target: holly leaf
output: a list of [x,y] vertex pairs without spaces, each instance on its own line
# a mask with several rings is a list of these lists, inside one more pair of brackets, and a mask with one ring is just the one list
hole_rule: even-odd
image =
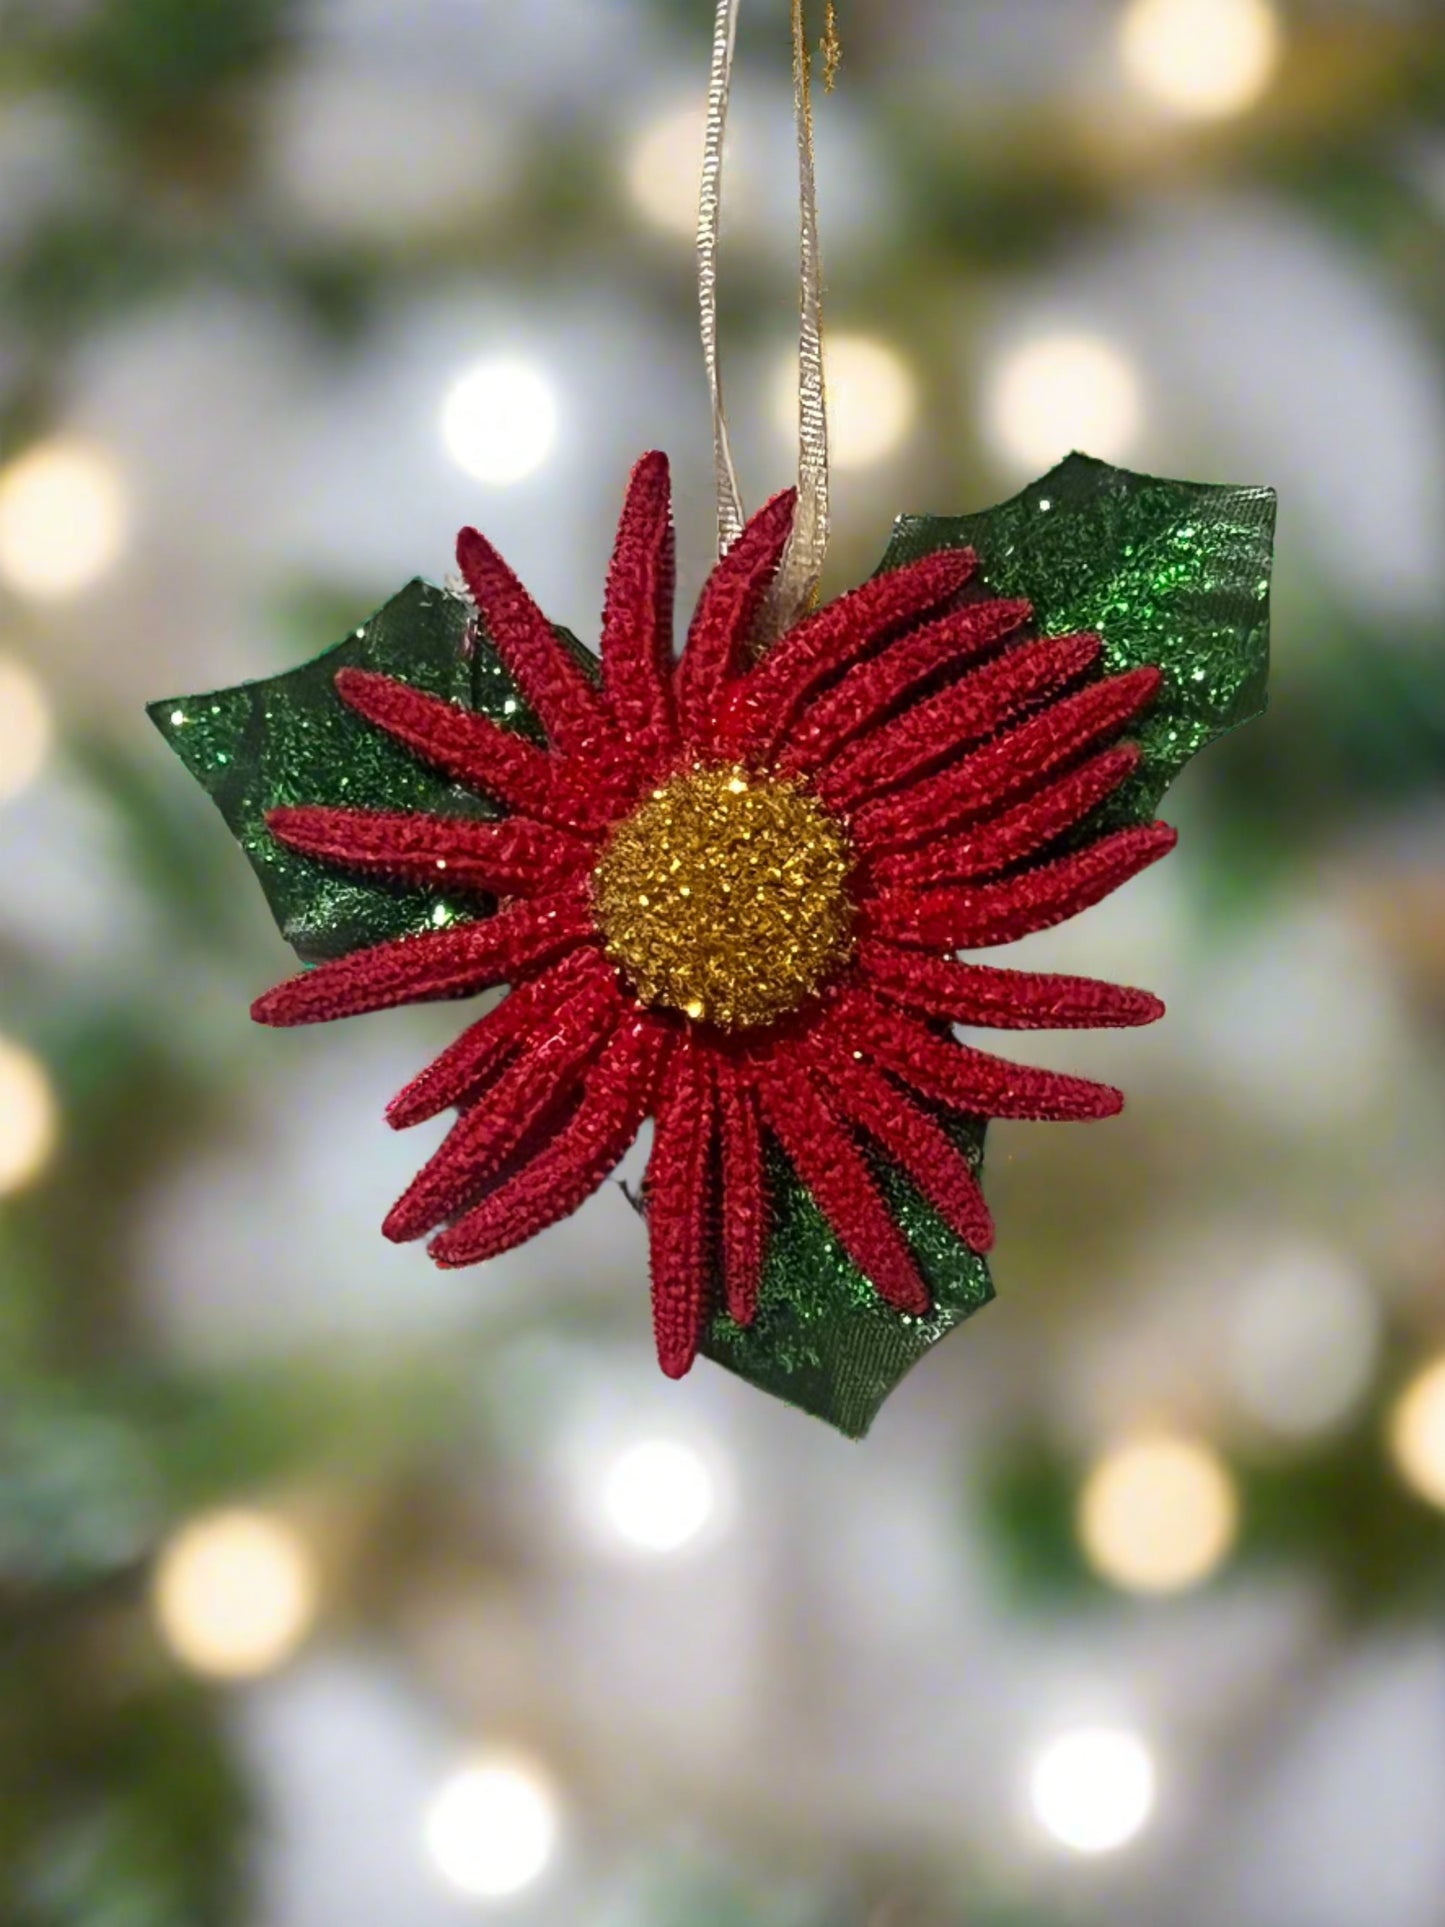
[[[209,694],[167,699],[147,706],[156,727],[212,798],[254,868],[281,932],[304,962],[318,962],[378,942],[446,925],[456,913],[437,894],[383,881],[350,877],[282,847],[266,829],[265,812],[279,805],[343,805],[488,817],[501,814],[493,804],[431,770],[345,705],[333,686],[337,670],[352,666],[385,673],[445,699],[457,701],[540,741],[540,734],[515,685],[481,631],[470,602],[418,579],[410,583],[343,642],[294,670]],[[465,914],[477,915],[474,899]]]
[[[723,1312],[712,1320],[701,1347],[705,1354],[754,1385],[830,1423],[851,1437],[863,1437],[889,1394],[927,1351],[995,1296],[987,1261],[962,1243],[896,1166],[879,1156],[872,1159],[875,1174],[934,1298],[934,1310],[922,1319],[892,1309],[843,1250],[815,1201],[775,1145],[768,1169],[772,1222],[755,1322],[744,1329]],[[983,1120],[953,1120],[951,1129],[976,1170],[981,1172],[985,1130]]]
[[[1154,664],[1165,676],[1158,699],[1131,734],[1143,753],[1137,774],[1092,818],[1088,833],[1151,820],[1169,783],[1189,759],[1222,734],[1265,708],[1275,495],[1269,489],[1199,484],[1138,475],[1074,453],[1043,479],[995,508],[960,517],[903,516],[880,566],[894,569],[943,548],[972,547],[990,593],[1031,601],[1039,633],[1095,632],[1103,639],[1106,674]],[[988,1266],[933,1213],[897,1168],[875,1156],[874,1170],[935,1298],[934,1314],[914,1319],[887,1306],[842,1251],[817,1206],[776,1150],[772,1172],[774,1215],[756,1323],[745,1331],[723,1313],[712,1320],[702,1349],[726,1368],[857,1438],[865,1434],[888,1395],[921,1357],[994,1295]],[[976,1119],[955,1125],[976,1168],[982,1167],[985,1123]]]
[[1131,735],[1143,751],[1140,770],[1093,822],[1093,830],[1150,820],[1169,784],[1191,758],[1222,734],[1260,714],[1266,706],[1269,659],[1269,600],[1276,512],[1276,494],[1269,488],[1195,483],[1136,474],[1074,452],[1042,479],[995,508],[960,517],[900,516],[881,568],[892,569],[940,549],[972,546],[980,558],[982,580],[993,594],[1030,600],[1040,634],[1097,633],[1103,641],[1105,674],[1153,664],[1165,675],[1160,695]]

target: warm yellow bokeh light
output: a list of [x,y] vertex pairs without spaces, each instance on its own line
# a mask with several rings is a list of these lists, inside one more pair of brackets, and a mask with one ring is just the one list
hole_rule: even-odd
[[49,1078],[42,1063],[24,1048],[0,1037],[0,1197],[17,1191],[40,1174],[52,1153],[57,1135],[57,1111]]
[[1394,1459],[1403,1477],[1425,1500],[1445,1510],[1445,1356],[1423,1371],[1404,1391],[1393,1411],[1390,1424],[1390,1441]]
[[983,427],[990,444],[1008,465],[1030,475],[1045,471],[1075,449],[1115,463],[1130,453],[1142,427],[1143,405],[1140,382],[1132,363],[1111,342],[1088,334],[1061,333],[1038,336],[1004,354],[986,390]]
[[313,1560],[304,1541],[285,1521],[263,1512],[236,1508],[204,1516],[184,1527],[164,1548],[155,1574],[154,1605],[162,1633],[178,1661],[195,1672],[216,1678],[248,1678],[269,1672],[289,1658],[308,1631],[316,1610],[317,1584]]
[[[872,337],[840,333],[826,338],[825,353],[830,458],[836,469],[863,469],[891,456],[902,446],[914,426],[918,408],[917,385],[911,368],[891,345]],[[774,416],[781,434],[796,437],[798,430],[798,370],[796,354],[791,352],[779,365],[774,387]]]
[[1131,0],[1120,21],[1121,47],[1126,71],[1140,90],[1178,114],[1200,119],[1219,118],[1244,111],[1262,97],[1277,69],[1284,45],[1280,18],[1269,0]]
[[1133,1592],[1162,1594],[1186,1590],[1203,1582],[1222,1564],[1233,1546],[1238,1526],[1238,1506],[1234,1486],[1221,1460],[1207,1445],[1190,1439],[1160,1436],[1138,1439],[1112,1450],[1095,1465],[1086,1481],[1079,1503],[1078,1529],[1086,1555],[1098,1574],[1113,1584]]
[[530,1762],[506,1756],[491,1756],[462,1769],[442,1786],[425,1816],[424,1837],[431,1860],[448,1884],[466,1896],[482,1899],[500,1899],[519,1893],[543,1875],[557,1847],[559,1820],[555,1795],[548,1779]]
[[0,803],[21,793],[39,773],[47,757],[53,734],[50,708],[40,682],[29,669],[15,659],[0,657]]
[[60,599],[89,587],[115,561],[125,536],[126,510],[124,491],[115,462],[103,449],[81,441],[54,439],[33,446],[0,471],[0,575],[14,590],[38,599]]
[[700,101],[691,101],[670,109],[641,129],[627,155],[625,181],[636,209],[651,224],[670,234],[692,236],[697,226],[699,187],[705,140],[705,107]]

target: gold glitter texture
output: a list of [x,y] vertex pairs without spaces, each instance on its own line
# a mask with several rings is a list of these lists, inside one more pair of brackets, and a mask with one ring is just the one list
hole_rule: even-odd
[[767,1025],[803,1004],[852,954],[853,903],[848,888],[852,857],[844,827],[801,786],[729,766],[694,768],[675,777],[614,829],[594,875],[595,910],[607,949],[643,1002],[675,1008],[694,1019],[732,1029]]

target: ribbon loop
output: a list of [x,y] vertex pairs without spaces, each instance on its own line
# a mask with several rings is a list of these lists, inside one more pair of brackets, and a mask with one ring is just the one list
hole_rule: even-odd
[[[816,599],[829,533],[829,449],[823,350],[823,285],[817,199],[811,51],[808,43],[804,0],[792,0],[794,93],[799,169],[800,239],[799,440],[798,504],[793,531],[760,621],[756,641],[762,648],[790,628]],[[730,444],[722,387],[717,318],[717,260],[721,217],[723,157],[741,0],[717,0],[697,238],[702,341],[712,403],[719,553],[729,548],[744,524],[745,513]],[[831,86],[838,58],[835,8],[830,0],[825,48],[827,83]]]

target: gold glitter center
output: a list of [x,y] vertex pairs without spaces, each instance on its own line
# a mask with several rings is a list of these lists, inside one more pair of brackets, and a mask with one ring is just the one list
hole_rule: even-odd
[[853,906],[847,885],[852,861],[844,826],[797,784],[724,766],[691,770],[676,777],[615,828],[594,874],[595,909],[605,944],[643,1002],[670,1006],[698,1020],[734,1029],[769,1024],[805,1002],[851,955]]

